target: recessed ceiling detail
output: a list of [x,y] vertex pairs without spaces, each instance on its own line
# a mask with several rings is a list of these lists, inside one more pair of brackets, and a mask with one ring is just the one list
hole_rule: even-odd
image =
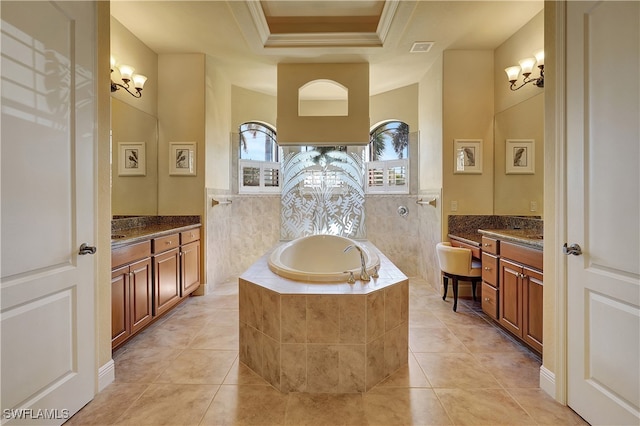
[[398,1],[334,1],[320,2],[298,1],[246,1],[255,27],[265,48],[286,47],[320,47],[324,46],[335,47],[379,47],[383,46],[398,5]]

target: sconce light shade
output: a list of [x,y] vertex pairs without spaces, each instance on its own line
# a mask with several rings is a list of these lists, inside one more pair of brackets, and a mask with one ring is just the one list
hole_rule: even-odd
[[147,77],[139,74],[133,76],[133,83],[135,88],[141,91],[147,79]]
[[505,71],[507,75],[510,82],[515,82],[517,79],[519,75],[520,71],[520,67],[518,66],[512,66],[507,68],[506,67]]
[[542,49],[535,52],[534,51],[534,55],[536,59],[536,63],[538,67],[544,66],[544,60],[545,56],[544,53],[544,49],[543,51]]
[[[133,96],[139,98],[142,96],[142,89],[148,77],[138,74],[134,74],[135,69],[128,65],[121,64],[117,66],[120,73],[123,84],[117,83],[111,80],[111,92],[114,92],[122,88],[123,89]],[[116,68],[117,60],[112,55],[110,58],[111,73]],[[135,91],[130,90],[129,82],[133,79],[133,84]]]
[[522,73],[525,77],[531,74],[531,73],[536,62],[535,58],[531,57],[530,58],[526,58],[519,61]]
[[121,64],[118,68],[121,74],[121,76],[122,80],[126,82],[131,80],[134,72],[135,70],[134,68],[128,65]]
[[[513,91],[520,89],[529,83],[534,83],[535,86],[540,87],[544,87],[544,50],[540,49],[534,53],[534,57],[525,58],[519,61],[520,66],[512,66],[505,69],[510,85],[510,89]],[[540,76],[536,78],[531,78],[530,76],[536,64],[540,71]],[[524,78],[523,79],[523,83],[516,87],[516,82],[521,71]]]

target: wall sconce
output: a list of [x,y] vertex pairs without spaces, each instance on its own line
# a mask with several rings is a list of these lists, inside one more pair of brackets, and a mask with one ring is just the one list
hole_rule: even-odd
[[[513,91],[520,89],[528,83],[532,83],[538,87],[544,87],[544,50],[539,50],[534,53],[535,58],[526,58],[519,61],[520,66],[512,66],[505,69],[509,82],[511,83],[510,88]],[[536,78],[531,78],[530,76],[534,67],[536,64],[540,70],[540,76]],[[524,78],[522,84],[518,86],[515,85],[521,71]]]
[[[121,88],[125,89],[128,93],[137,98],[141,98],[143,87],[148,77],[138,74],[134,74],[134,67],[122,64],[117,67],[120,73],[123,84],[117,83],[111,79],[111,92],[115,92]],[[111,73],[113,73],[116,61],[113,57],[110,58],[111,68]],[[129,82],[133,79],[133,85],[136,91],[137,92],[131,92]]]

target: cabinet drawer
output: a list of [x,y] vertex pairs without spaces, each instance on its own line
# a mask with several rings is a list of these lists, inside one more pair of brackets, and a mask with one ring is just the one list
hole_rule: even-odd
[[481,244],[482,251],[496,255],[500,254],[499,246],[499,242],[497,240],[483,236],[482,239],[482,246]]
[[507,258],[541,271],[543,270],[543,251],[536,249],[527,247],[517,244],[506,242],[502,242],[501,247],[502,257]]
[[200,228],[196,228],[186,231],[182,232],[180,235],[180,242],[182,245],[187,244],[194,241],[200,240]]
[[486,253],[482,253],[482,275],[483,281],[493,285],[493,286],[498,287],[498,258],[495,256]]
[[484,282],[482,284],[482,310],[488,315],[492,318],[496,320],[498,319],[498,290],[492,286]]
[[140,260],[150,256],[151,252],[151,245],[150,240],[130,245],[111,250],[111,264],[113,268]]
[[450,239],[450,242],[453,247],[460,247],[470,249],[472,253],[472,257],[478,259],[480,258],[480,250],[479,246],[474,246],[460,241],[455,239]]
[[156,238],[153,241],[153,253],[155,254],[163,252],[167,250],[175,248],[179,246],[179,234],[173,234],[168,236]]

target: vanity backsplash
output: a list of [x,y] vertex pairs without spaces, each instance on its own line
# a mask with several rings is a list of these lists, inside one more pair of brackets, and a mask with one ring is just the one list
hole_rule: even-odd
[[529,230],[533,233],[539,234],[543,234],[543,220],[538,216],[508,216],[486,215],[450,215],[448,218],[448,234],[473,234],[478,232],[478,229],[518,229]]

